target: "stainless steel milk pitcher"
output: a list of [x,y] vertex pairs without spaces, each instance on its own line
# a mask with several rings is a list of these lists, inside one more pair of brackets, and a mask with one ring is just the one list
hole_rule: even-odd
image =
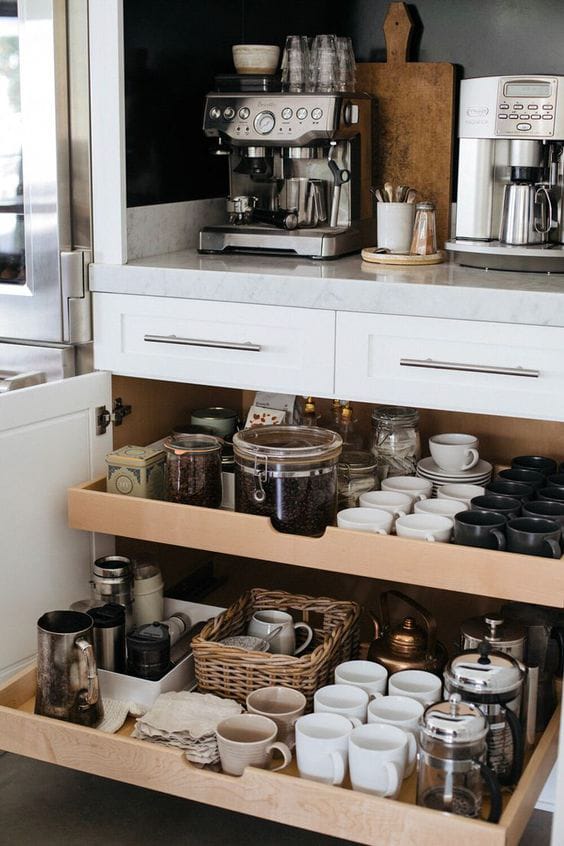
[[44,614],[37,622],[38,638],[37,687],[35,713],[92,727],[98,724],[103,716],[103,710],[92,640],[92,619],[88,614],[71,611],[52,611]]

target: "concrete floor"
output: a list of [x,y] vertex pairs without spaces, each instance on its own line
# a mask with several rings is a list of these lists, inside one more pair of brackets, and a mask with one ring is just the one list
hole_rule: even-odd
[[[0,846],[126,846],[244,846],[298,846],[347,846],[347,842],[233,813],[9,754],[0,754]],[[551,814],[536,811],[519,846],[549,846]]]

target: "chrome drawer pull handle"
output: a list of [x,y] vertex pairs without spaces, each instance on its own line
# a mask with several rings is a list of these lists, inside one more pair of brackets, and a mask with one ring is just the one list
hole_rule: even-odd
[[489,366],[437,361],[430,359],[400,359],[400,366],[452,371],[470,372],[500,375],[514,376],[532,378],[539,378],[541,373],[537,370],[526,369],[521,367],[510,368]]
[[225,342],[203,339],[182,338],[175,335],[164,336],[148,334],[144,336],[144,342],[169,344],[232,350],[236,350],[254,352],[261,352],[262,346],[248,342],[237,343],[239,342]]

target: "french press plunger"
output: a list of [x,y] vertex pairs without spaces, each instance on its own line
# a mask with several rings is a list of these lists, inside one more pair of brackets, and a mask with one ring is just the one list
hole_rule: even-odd
[[459,694],[452,694],[449,701],[437,703],[428,707],[421,718],[420,741],[421,748],[419,760],[417,791],[417,804],[437,810],[475,818],[481,815],[484,782],[490,794],[490,809],[487,822],[499,822],[502,807],[500,786],[494,773],[485,763],[486,751],[486,737],[490,728],[487,719],[476,705],[462,702]]

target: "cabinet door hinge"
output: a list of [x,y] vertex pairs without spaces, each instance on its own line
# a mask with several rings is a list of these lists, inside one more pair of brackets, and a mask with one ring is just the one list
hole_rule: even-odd
[[90,250],[61,251],[60,256],[62,291],[63,325],[64,337],[65,342],[73,344],[84,344],[92,341],[92,329],[91,296],[88,284],[88,268],[92,258]]
[[122,424],[124,417],[128,416],[132,411],[132,406],[124,404],[121,397],[119,397],[113,400],[112,413],[104,406],[96,407],[96,434],[99,435],[105,434],[110,424],[117,426]]

